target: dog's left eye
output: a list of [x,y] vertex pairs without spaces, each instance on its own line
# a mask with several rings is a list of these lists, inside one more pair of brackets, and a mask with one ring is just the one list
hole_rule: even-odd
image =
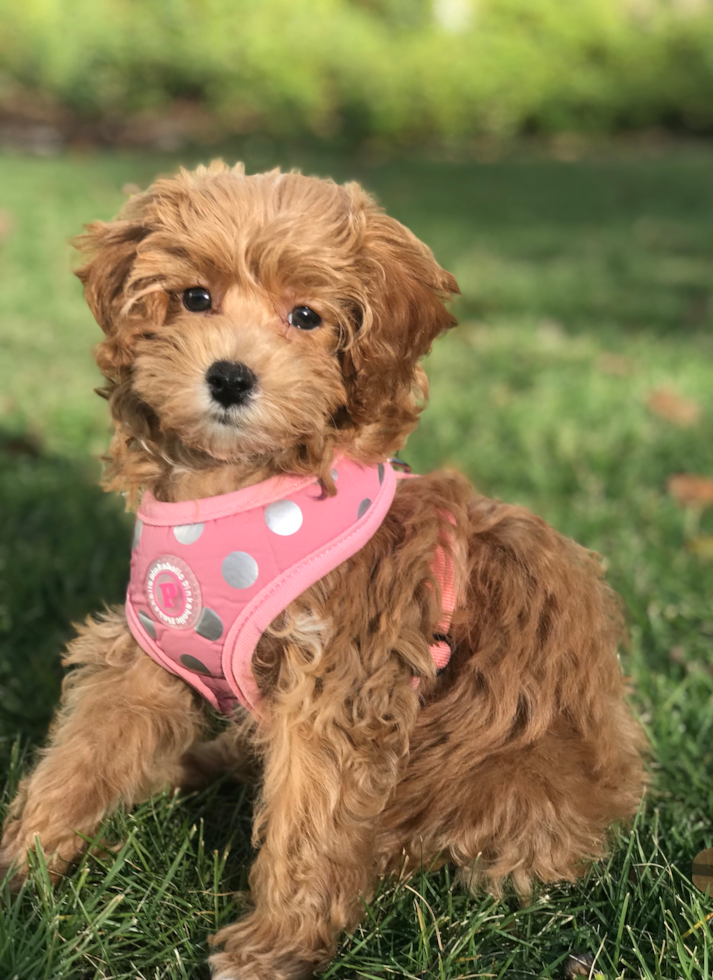
[[210,309],[212,301],[210,293],[204,287],[191,287],[183,292],[182,300],[185,308],[192,312],[203,312]]
[[301,330],[312,330],[320,326],[322,319],[315,311],[306,306],[297,306],[288,314],[288,322],[293,326]]

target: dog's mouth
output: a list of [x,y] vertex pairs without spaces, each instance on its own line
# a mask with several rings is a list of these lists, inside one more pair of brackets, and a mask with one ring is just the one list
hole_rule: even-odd
[[234,428],[241,424],[245,416],[245,406],[238,408],[213,408],[210,413],[210,420],[228,428]]

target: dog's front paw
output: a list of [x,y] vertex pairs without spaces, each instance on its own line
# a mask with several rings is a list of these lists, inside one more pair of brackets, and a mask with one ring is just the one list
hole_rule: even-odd
[[288,938],[278,932],[272,924],[260,917],[256,912],[235,924],[224,928],[210,941],[215,945],[223,946],[223,951],[212,956],[209,961],[212,971],[212,980],[309,980],[324,960],[317,956],[310,956],[290,945]]
[[20,826],[19,821],[13,821],[7,825],[0,845],[0,881],[6,881],[12,893],[18,891],[28,873],[27,848],[23,847],[20,835]]
[[276,958],[247,961],[246,956],[227,953],[220,953],[210,957],[211,980],[310,980],[314,975],[315,964],[308,964],[301,957],[283,956]]
[[10,873],[9,884],[11,891],[17,891],[28,874],[28,853],[41,847],[44,853],[44,859],[50,879],[54,884],[62,876],[84,846],[83,840],[71,829],[60,833],[52,833],[48,827],[41,830],[19,818],[7,823],[0,846],[0,880]]

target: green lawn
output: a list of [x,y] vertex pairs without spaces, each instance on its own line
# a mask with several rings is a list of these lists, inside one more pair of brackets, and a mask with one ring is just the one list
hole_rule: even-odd
[[[569,952],[589,952],[606,979],[713,977],[713,946],[708,926],[690,929],[713,910],[713,903],[689,884],[692,858],[713,841],[713,515],[679,508],[665,491],[671,473],[713,474],[713,147],[691,146],[645,154],[613,148],[574,163],[555,162],[530,150],[495,164],[357,158],[254,146],[244,154],[251,170],[279,163],[342,179],[356,177],[430,245],[461,282],[460,327],[439,343],[428,364],[432,404],[404,455],[421,470],[447,462],[465,470],[483,492],[526,505],[607,558],[611,580],[627,602],[633,642],[622,660],[635,685],[635,704],[654,745],[654,786],[634,830],[620,837],[608,864],[595,867],[581,883],[544,891],[525,909],[514,900],[470,899],[451,886],[448,871],[426,874],[399,886],[386,882],[357,933],[346,939],[326,977],[561,978]],[[98,458],[108,440],[106,405],[91,392],[99,380],[89,352],[99,335],[70,272],[73,258],[66,241],[88,220],[111,217],[121,203],[124,183],[144,185],[179,162],[167,157],[79,153],[48,160],[0,155],[0,226],[8,226],[0,247],[0,760],[7,777],[5,801],[44,732],[59,691],[58,652],[75,619],[121,597],[127,576],[129,522],[120,503],[97,490]],[[0,908],[0,979],[208,978],[206,937],[237,914],[232,892],[245,888],[249,859],[250,796],[240,787],[225,783],[185,799],[166,795],[112,821],[106,833],[122,845],[112,858],[89,859],[53,893],[40,866],[20,898]],[[668,387],[700,406],[699,421],[685,428],[648,411],[650,393]]]

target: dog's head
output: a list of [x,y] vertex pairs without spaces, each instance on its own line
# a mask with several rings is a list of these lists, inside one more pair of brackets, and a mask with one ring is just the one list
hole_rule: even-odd
[[456,322],[442,304],[457,288],[456,280],[436,263],[429,249],[401,224],[385,215],[359,186],[276,172],[248,176],[219,162],[160,181],[130,199],[115,222],[91,224],[77,243],[89,260],[79,272],[89,304],[106,337],[96,350],[116,426],[113,484],[134,492],[164,465],[205,466],[221,462],[293,472],[316,472],[326,477],[334,450],[340,448],[359,461],[374,462],[397,451],[415,424],[428,387],[419,362],[437,335]]

